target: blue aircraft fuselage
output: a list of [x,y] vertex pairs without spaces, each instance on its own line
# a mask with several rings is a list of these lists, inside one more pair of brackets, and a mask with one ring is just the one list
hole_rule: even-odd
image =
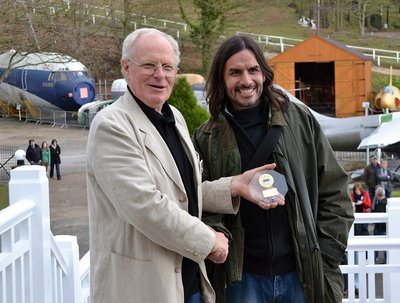
[[27,100],[33,106],[39,108],[61,109],[67,111],[77,111],[82,105],[93,101],[96,95],[94,79],[83,65],[79,62],[68,56],[51,53],[35,53],[24,55],[17,57],[12,57],[12,52],[0,55],[0,77],[4,78],[0,83],[0,101],[15,105],[19,104],[23,106]]

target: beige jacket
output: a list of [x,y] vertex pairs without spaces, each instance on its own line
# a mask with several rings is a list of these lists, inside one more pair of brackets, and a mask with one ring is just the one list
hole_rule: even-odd
[[[161,136],[128,92],[113,104],[99,112],[91,125],[87,147],[87,182],[89,214],[91,265],[91,303],[145,303],[149,302],[180,303],[184,301],[181,272],[182,256],[189,258],[200,263],[203,300],[207,302],[215,302],[214,292],[207,278],[203,261],[212,250],[215,235],[201,220],[188,214],[188,199],[175,162]],[[201,183],[201,170],[199,161],[190,139],[185,122],[180,112],[173,108],[177,129],[186,152],[193,166],[198,193],[199,212],[235,213],[238,208],[238,201],[232,202],[230,195],[230,178],[224,178],[214,182]]]

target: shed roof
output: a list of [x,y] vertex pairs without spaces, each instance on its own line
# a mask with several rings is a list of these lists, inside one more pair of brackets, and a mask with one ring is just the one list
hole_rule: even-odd
[[329,38],[313,35],[291,48],[269,60],[271,64],[279,62],[322,62],[333,61],[356,60],[370,61],[371,59],[358,51],[350,48],[339,42]]

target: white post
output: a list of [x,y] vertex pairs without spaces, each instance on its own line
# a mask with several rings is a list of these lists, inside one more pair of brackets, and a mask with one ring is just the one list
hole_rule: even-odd
[[[394,238],[400,238],[400,198],[389,198],[387,206],[386,211],[388,215],[387,232],[389,239]],[[399,290],[400,280],[400,273],[398,272],[391,273],[390,286],[390,295],[388,296],[391,300],[391,302],[400,302],[400,294]],[[400,249],[393,249],[388,252],[388,264],[400,264]]]
[[104,100],[105,100],[109,99],[107,97],[108,92],[107,91],[107,79],[105,79],[104,82]]
[[68,266],[68,271],[63,281],[64,292],[63,297],[64,302],[79,303],[81,296],[80,288],[81,288],[80,282],[79,261],[79,247],[77,243],[77,236],[60,235],[55,237],[55,239],[58,247],[59,247]]
[[100,100],[104,100],[102,96],[102,83],[101,79],[99,79],[98,88],[99,86],[99,91],[98,93]]
[[35,202],[36,206],[31,221],[31,225],[32,245],[30,258],[31,268],[31,275],[33,299],[29,302],[36,303],[52,303],[51,275],[50,252],[50,226],[49,203],[49,193],[48,180],[43,166],[31,165],[24,165],[16,168],[11,171],[11,178],[9,184],[9,189],[10,205],[22,199],[29,199]]

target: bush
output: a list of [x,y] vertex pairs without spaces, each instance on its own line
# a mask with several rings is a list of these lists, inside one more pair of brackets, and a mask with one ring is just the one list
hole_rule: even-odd
[[174,106],[181,112],[185,119],[189,130],[191,136],[196,129],[196,128],[209,118],[209,113],[203,108],[197,104],[197,100],[188,82],[185,78],[177,78],[173,91],[169,99],[169,104]]

